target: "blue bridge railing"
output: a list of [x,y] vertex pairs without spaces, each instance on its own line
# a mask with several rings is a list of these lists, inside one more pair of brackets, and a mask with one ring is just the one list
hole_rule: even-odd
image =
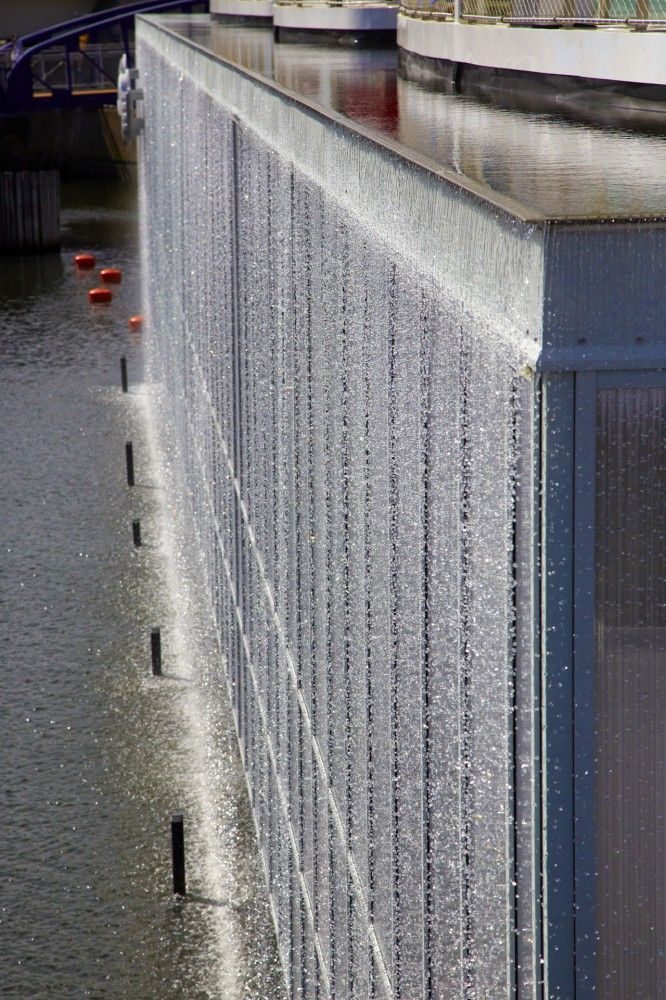
[[139,0],[122,7],[87,15],[43,29],[10,42],[0,48],[0,111],[28,111],[40,107],[99,107],[116,104],[116,83],[119,60],[125,54],[127,66],[133,66],[134,15],[155,12],[208,12],[209,0]]

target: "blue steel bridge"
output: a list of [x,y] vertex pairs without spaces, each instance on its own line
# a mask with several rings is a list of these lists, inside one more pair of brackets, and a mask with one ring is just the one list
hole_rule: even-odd
[[132,66],[134,58],[134,17],[142,13],[206,13],[210,5],[207,0],[140,0],[118,8],[101,11],[70,20],[13,40],[0,48],[0,113],[21,114],[46,107],[63,108],[99,108],[115,104],[117,92],[116,82],[119,60],[125,54],[128,66]]

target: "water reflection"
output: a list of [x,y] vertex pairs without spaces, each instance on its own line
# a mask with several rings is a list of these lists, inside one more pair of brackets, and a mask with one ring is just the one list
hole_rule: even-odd
[[664,215],[663,179],[666,174],[666,136],[574,123],[555,116],[497,108],[469,97],[433,92],[397,76],[397,49],[371,50],[330,49],[319,46],[274,44],[271,30],[212,23],[202,17],[174,20],[175,30],[223,58],[277,83],[289,91],[377,132],[377,137],[398,141],[407,155],[414,154],[488,189],[490,194],[508,196],[532,212],[550,217],[585,218],[651,217]]

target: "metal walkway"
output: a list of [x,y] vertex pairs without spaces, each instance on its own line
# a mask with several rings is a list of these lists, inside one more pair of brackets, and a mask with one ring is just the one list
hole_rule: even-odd
[[122,7],[98,12],[61,23],[12,41],[0,48],[0,112],[22,113],[47,106],[58,107],[99,107],[116,104],[116,83],[119,60],[125,54],[128,66],[133,65],[135,15],[154,12],[167,13],[208,12],[209,0],[140,0]]

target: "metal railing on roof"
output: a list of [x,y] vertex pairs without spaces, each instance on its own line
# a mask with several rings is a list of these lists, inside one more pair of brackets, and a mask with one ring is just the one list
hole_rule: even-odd
[[435,19],[441,19],[452,18],[454,15],[454,5],[453,0],[401,0],[400,9],[406,13],[423,17],[427,17]]
[[[500,21],[510,23],[569,25],[625,25],[637,29],[662,26],[666,25],[666,0],[460,0],[459,18],[465,20]],[[456,13],[454,0],[400,0],[400,9],[406,14],[424,18],[441,19],[454,18]]]
[[400,0],[274,0],[274,2],[280,6],[305,8],[318,7],[324,8],[324,7],[337,9],[347,7],[375,7],[379,6],[386,7],[398,7]]

